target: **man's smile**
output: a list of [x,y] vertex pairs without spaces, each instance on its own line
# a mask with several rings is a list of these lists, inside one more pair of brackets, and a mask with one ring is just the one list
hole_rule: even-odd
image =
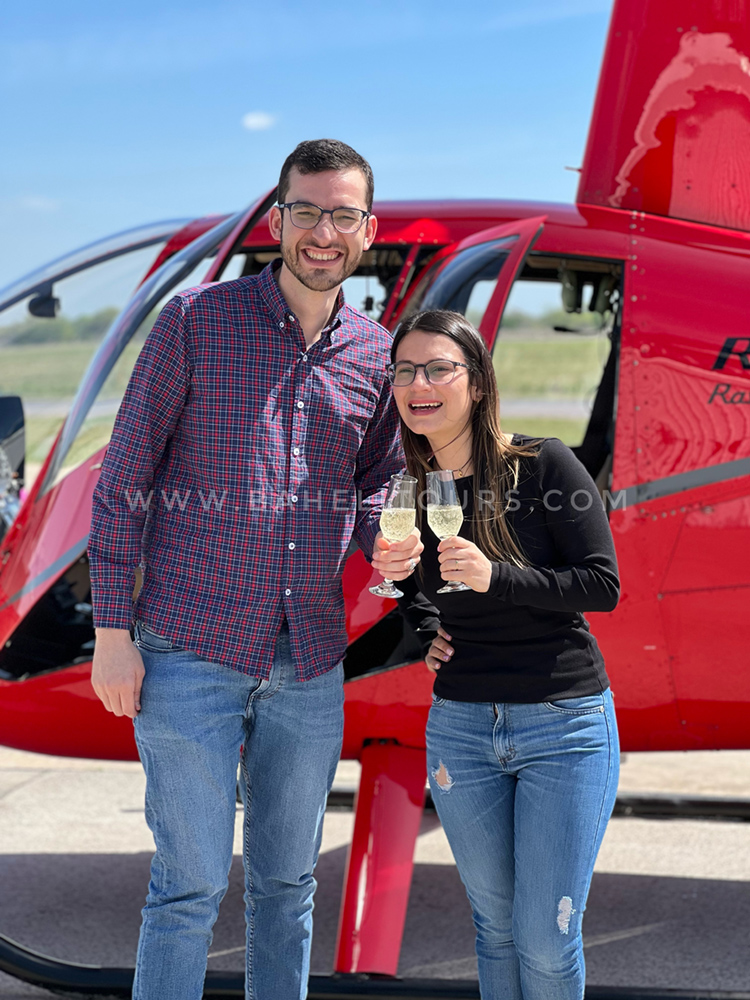
[[303,255],[309,260],[318,264],[338,260],[342,255],[341,251],[335,250],[327,250],[317,249],[310,247],[305,247],[302,251]]

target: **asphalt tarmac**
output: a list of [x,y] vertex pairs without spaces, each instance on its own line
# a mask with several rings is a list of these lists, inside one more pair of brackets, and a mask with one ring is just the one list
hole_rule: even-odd
[[[116,966],[132,965],[153,841],[143,818],[143,778],[140,765],[46,757],[0,748],[0,931],[30,947],[66,960]],[[596,868],[584,924],[587,982],[592,985],[750,991],[750,823],[708,820],[614,818],[610,823]],[[474,979],[473,930],[469,908],[446,842],[435,816],[425,815],[420,836],[399,972],[404,977]],[[622,766],[621,792],[658,792],[750,798],[750,752],[628,754]],[[351,812],[331,810],[327,815],[319,865],[312,966],[315,973],[331,972],[346,851],[353,820]],[[243,955],[242,875],[238,825],[230,889],[222,906],[210,959],[211,969],[240,969]],[[51,994],[0,974],[0,999],[50,998]],[[343,762],[336,783],[347,788],[357,784],[358,764]]]

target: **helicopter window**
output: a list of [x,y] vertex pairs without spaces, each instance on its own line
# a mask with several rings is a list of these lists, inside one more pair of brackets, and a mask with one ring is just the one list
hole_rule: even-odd
[[174,295],[200,284],[216,251],[214,250],[199,261],[182,281],[164,296],[135,331],[115,362],[104,382],[100,385],[96,396],[60,464],[50,485],[54,486],[76,467],[106,446],[109,442],[118,410],[137,359],[148,335],[161,310]]
[[622,265],[612,262],[561,258],[530,254],[510,293],[492,355],[499,386],[503,430],[537,436],[555,436],[570,445],[595,479],[599,476],[607,477],[612,446],[615,396],[617,325]]
[[52,293],[45,298],[35,294],[0,313],[0,347],[2,351],[2,370],[0,376],[0,394],[21,396],[24,404],[26,444],[25,482],[28,487],[33,482],[64,420],[81,379],[107,330],[165,244],[161,242],[111,258],[57,281],[52,277]]
[[514,236],[475,245],[450,258],[447,263],[436,261],[423,276],[400,317],[402,321],[421,310],[432,309],[449,309],[469,315],[475,325],[479,325],[483,316],[499,273],[509,253],[512,244],[519,237]]

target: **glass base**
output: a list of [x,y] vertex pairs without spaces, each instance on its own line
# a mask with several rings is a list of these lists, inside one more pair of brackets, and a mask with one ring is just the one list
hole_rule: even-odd
[[455,581],[451,581],[443,587],[437,590],[436,593],[441,594],[463,591],[470,591],[472,588],[463,583]]
[[397,589],[391,580],[384,579],[382,583],[376,586],[369,588],[369,592],[374,595],[382,597],[395,598],[404,597],[403,592]]

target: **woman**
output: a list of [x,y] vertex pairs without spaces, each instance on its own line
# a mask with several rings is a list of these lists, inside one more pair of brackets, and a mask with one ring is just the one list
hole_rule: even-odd
[[[465,517],[459,536],[438,543],[420,513],[424,550],[419,571],[406,582],[402,607],[416,628],[436,632],[425,661],[436,676],[427,732],[427,761],[432,794],[473,909],[481,994],[484,1000],[580,1000],[585,992],[581,922],[596,856],[614,803],[618,776],[618,740],[609,684],[600,651],[581,612],[613,610],[620,595],[616,561],[607,519],[594,483],[570,450],[557,440],[502,434],[492,359],[481,337],[460,313],[434,311],[415,315],[400,327],[394,340],[389,374],[400,415],[408,470],[423,491],[428,470],[452,469]],[[466,583],[472,590],[441,595],[436,590],[452,579]]]

